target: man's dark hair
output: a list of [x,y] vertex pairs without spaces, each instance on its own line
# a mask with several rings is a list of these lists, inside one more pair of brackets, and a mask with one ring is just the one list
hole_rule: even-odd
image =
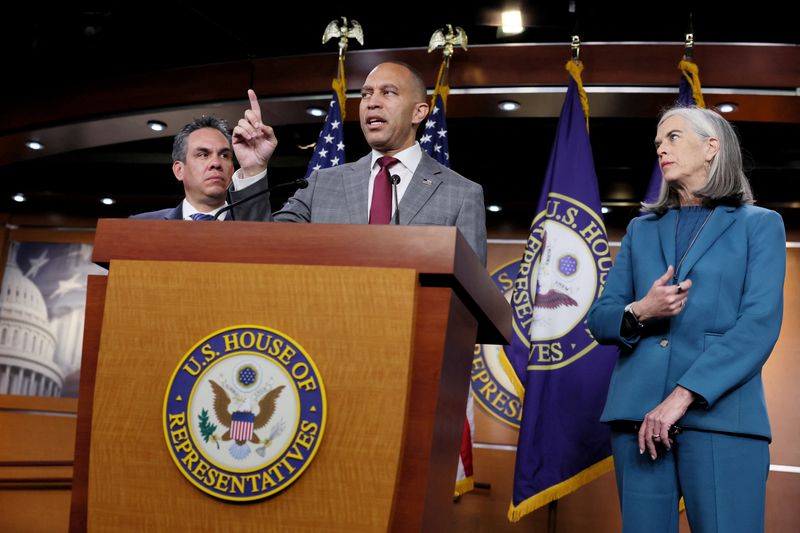
[[228,126],[225,120],[210,116],[203,116],[194,118],[191,122],[184,126],[174,138],[172,153],[172,160],[185,162],[187,153],[187,140],[190,134],[200,129],[207,128],[215,129],[221,132],[225,137],[230,145],[232,141]]

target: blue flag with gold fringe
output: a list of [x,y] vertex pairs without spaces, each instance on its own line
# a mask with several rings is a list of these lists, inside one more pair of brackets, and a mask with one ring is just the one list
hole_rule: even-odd
[[[682,72],[679,84],[678,96],[675,105],[705,107],[702,95],[699,77],[699,70],[696,64],[687,59],[683,59],[679,64],[679,68]],[[662,180],[662,176],[658,160],[656,160],[649,185],[644,198],[646,203],[654,203],[658,198]]]
[[509,520],[516,521],[536,509],[569,493],[612,469],[609,428],[598,421],[605,402],[610,376],[617,357],[616,347],[598,345],[586,327],[586,314],[602,290],[605,278],[612,265],[587,127],[588,107],[580,79],[582,63],[569,60],[567,67],[571,77],[562,109],[543,187],[512,294],[514,337],[507,349],[503,364],[524,403],[517,448],[512,500],[508,514]]

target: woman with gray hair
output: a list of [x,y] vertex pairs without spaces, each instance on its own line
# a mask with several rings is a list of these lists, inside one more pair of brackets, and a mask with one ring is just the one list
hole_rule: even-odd
[[778,338],[781,325],[786,258],[784,222],[776,212],[756,206],[743,168],[740,144],[732,126],[716,112],[694,107],[674,107],[665,112],[658,123],[655,144],[663,179],[658,200],[642,206],[648,213],[630,222],[602,294],[589,311],[588,326],[598,343],[618,345],[620,349],[601,420],[611,425],[613,450],[624,532],[678,532],[679,500],[684,497],[690,529],[696,532],[762,532],[771,435],[760,373]]

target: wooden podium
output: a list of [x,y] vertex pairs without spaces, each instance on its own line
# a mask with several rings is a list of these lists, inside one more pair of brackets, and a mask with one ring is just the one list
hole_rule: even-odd
[[[246,530],[261,531],[447,531],[450,525],[453,494],[474,343],[507,344],[511,338],[511,308],[461,234],[454,227],[425,227],[230,222],[224,223],[106,219],[98,221],[93,260],[109,269],[108,276],[89,277],[70,531]],[[188,351],[209,334],[237,325],[258,325],[282,332],[302,346],[314,362],[325,387],[327,419],[316,456],[291,486],[269,497],[248,503],[234,503],[210,496],[191,484],[178,468],[166,444],[163,417],[165,394],[177,365]]]

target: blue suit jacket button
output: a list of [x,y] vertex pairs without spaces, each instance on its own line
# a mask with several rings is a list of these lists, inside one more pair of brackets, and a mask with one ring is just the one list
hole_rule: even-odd
[[669,345],[669,341],[667,338],[663,338],[659,341],[659,345],[663,348],[665,348]]

